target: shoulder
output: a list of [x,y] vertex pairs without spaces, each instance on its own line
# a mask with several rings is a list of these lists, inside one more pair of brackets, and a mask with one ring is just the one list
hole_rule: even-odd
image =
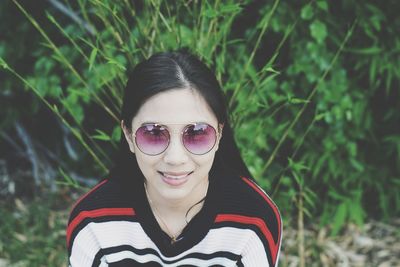
[[253,180],[249,178],[245,177],[241,177],[239,185],[242,193],[246,200],[245,203],[253,206],[252,212],[255,216],[259,216],[263,217],[268,220],[270,224],[277,224],[273,226],[279,229],[279,226],[281,226],[281,218],[279,210],[277,206],[266,192]]
[[76,202],[72,208],[70,214],[67,229],[67,246],[70,251],[74,239],[79,232],[87,225],[92,222],[100,221],[111,220],[117,217],[120,219],[124,217],[131,217],[135,215],[135,211],[132,206],[132,202],[128,195],[118,183],[108,179],[104,179],[80,198]]
[[252,179],[245,177],[241,177],[228,181],[224,181],[223,187],[223,205],[222,207],[224,212],[230,212],[246,216],[263,218],[273,228],[277,230],[273,232],[277,232],[281,225],[281,217],[277,206],[266,192]]
[[116,182],[112,180],[108,179],[104,179],[97,184],[97,185],[90,189],[76,201],[71,210],[70,215],[69,221],[76,217],[81,211],[88,210],[93,210],[103,208],[108,208],[116,206],[126,205],[128,201],[127,197],[122,187]]
[[264,245],[271,263],[275,263],[278,257],[281,243],[282,227],[281,215],[276,205],[265,191],[252,179],[245,177],[241,177],[227,182],[223,185],[223,197],[221,210],[216,218],[216,222],[238,228],[243,228],[253,230]]

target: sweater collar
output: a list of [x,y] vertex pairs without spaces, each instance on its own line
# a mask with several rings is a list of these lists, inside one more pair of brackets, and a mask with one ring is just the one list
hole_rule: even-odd
[[164,255],[169,257],[177,255],[192,247],[203,239],[207,234],[213,224],[218,211],[220,185],[218,175],[210,172],[209,179],[210,179],[207,193],[203,207],[191,220],[178,237],[175,243],[171,244],[171,239],[160,227],[152,211],[145,192],[144,183],[139,184],[135,193],[136,197],[135,208],[137,211],[138,219],[142,226],[145,232],[156,245]]

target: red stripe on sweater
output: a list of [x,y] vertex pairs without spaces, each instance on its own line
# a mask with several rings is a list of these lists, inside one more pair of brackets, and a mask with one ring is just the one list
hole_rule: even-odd
[[216,223],[221,222],[229,221],[230,222],[235,222],[243,224],[249,224],[257,226],[261,231],[265,237],[271,250],[271,255],[273,263],[274,265],[276,260],[277,254],[279,248],[277,243],[275,243],[272,235],[270,231],[265,223],[262,219],[256,217],[252,217],[233,214],[218,214],[215,220]]
[[98,184],[85,194],[78,199],[73,206],[71,210],[74,210],[77,205],[86,197],[93,192],[102,185],[106,183],[107,182],[109,181],[107,179],[103,181]]
[[241,177],[245,183],[246,182],[249,185],[263,197],[264,199],[273,210],[277,219],[278,231],[278,238],[277,243],[281,242],[280,241],[281,235],[281,217],[277,207],[271,200],[267,194],[262,190],[259,187],[259,186],[249,179],[245,177]]
[[72,233],[75,229],[84,219],[89,218],[95,218],[109,216],[134,216],[136,211],[132,208],[102,208],[100,209],[93,210],[87,211],[83,211],[78,214],[71,222],[68,226],[67,231],[67,246],[69,247],[70,240]]

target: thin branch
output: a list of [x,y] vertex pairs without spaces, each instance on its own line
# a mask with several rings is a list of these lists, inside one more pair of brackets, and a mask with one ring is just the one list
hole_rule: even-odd
[[266,171],[274,159],[278,151],[292,129],[306,109],[311,100],[317,91],[318,87],[325,78],[332,68],[339,56],[348,40],[352,34],[353,31],[358,20],[355,20],[346,35],[344,39],[336,53],[333,58],[330,64],[318,81],[307,98],[306,101],[299,112],[298,112],[293,120],[282,136],[267,162],[262,169],[262,174]]
[[24,152],[23,148],[20,147],[6,132],[2,131],[3,132],[0,132],[1,137],[7,142],[17,151],[22,153]]
[[34,180],[35,186],[39,186],[40,184],[39,169],[39,164],[36,152],[33,146],[32,141],[29,135],[25,129],[23,125],[18,122],[16,122],[15,126],[17,133],[19,137],[22,141],[26,149],[26,151],[28,158],[31,163],[32,167],[32,173]]
[[95,36],[97,33],[95,28],[91,25],[85,21],[80,18],[75,12],[67,7],[63,4],[57,0],[48,0],[54,7],[63,13],[70,18],[75,22],[83,27],[90,35]]

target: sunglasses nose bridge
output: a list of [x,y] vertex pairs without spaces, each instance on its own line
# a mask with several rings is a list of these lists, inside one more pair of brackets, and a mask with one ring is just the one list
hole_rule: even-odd
[[175,165],[184,163],[189,159],[188,154],[188,152],[184,146],[182,140],[182,136],[181,131],[177,131],[176,133],[170,132],[169,140],[169,144],[165,151],[164,152],[164,160],[166,163],[173,164]]

